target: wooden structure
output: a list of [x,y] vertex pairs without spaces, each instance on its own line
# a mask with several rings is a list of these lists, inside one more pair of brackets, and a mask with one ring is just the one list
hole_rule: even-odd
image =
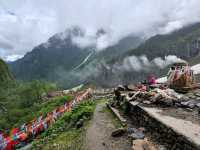
[[190,67],[188,63],[184,61],[180,62],[178,62],[173,64],[170,69],[167,76],[167,83],[169,86],[169,87],[174,89],[177,90],[186,92],[187,91],[194,88],[195,86],[194,74]]

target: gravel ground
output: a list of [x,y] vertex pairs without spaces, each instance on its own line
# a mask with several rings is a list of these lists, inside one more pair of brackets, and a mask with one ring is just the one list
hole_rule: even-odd
[[113,114],[112,114],[108,111],[104,110],[107,109],[105,103],[99,103],[96,108],[93,119],[92,119],[86,132],[86,140],[85,149],[88,150],[130,150],[131,148],[131,142],[127,137],[126,135],[119,137],[112,137],[111,135],[112,131],[116,129],[116,125],[113,122]]

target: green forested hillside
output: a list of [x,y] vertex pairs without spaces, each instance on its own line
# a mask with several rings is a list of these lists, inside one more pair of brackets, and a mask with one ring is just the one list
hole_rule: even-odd
[[58,79],[60,75],[65,73],[66,72],[71,70],[80,64],[84,59],[90,52],[89,50],[82,50],[78,47],[77,46],[72,44],[70,38],[67,38],[63,40],[58,38],[59,37],[55,36],[51,38],[50,38],[48,42],[49,44],[47,47],[44,43],[36,47],[30,52],[25,55],[22,59],[18,60],[10,64],[12,72],[17,79],[28,80],[38,79],[54,81]]
[[43,106],[42,94],[46,94],[49,91],[54,90],[56,89],[56,85],[45,82],[39,81],[23,82],[17,81],[13,79],[11,74],[9,71],[8,67],[3,60],[0,60],[0,129],[2,130],[9,129],[14,126],[20,125],[26,121],[30,121],[37,113]]
[[[9,129],[13,127],[17,127],[28,121],[32,120],[35,116],[40,115],[37,113],[43,109],[47,109],[46,105],[47,103],[44,104],[45,101],[42,100],[42,95],[43,95],[50,91],[55,90],[56,90],[56,86],[53,84],[51,84],[44,82],[39,81],[25,82],[11,81],[13,82],[8,82],[0,87],[0,129],[4,130]],[[57,104],[56,99],[55,102],[51,102]],[[53,109],[53,104],[52,107]]]
[[156,57],[161,57],[169,55],[176,55],[182,58],[187,59],[196,56],[200,54],[200,23],[198,23],[183,28],[166,35],[157,35],[151,38],[138,47],[138,48],[130,50],[129,52],[124,55],[126,56],[135,55],[139,56],[145,54],[150,59],[152,59]]
[[7,65],[5,63],[1,58],[0,60],[0,84],[7,82],[11,80],[12,80],[12,75],[11,75]]
[[[133,82],[138,82],[145,79],[148,75],[153,74],[157,76],[162,76],[166,74],[168,69],[167,68],[163,69],[159,68],[160,67],[155,67],[148,70],[136,71],[132,70],[124,71],[123,70],[116,72],[113,73],[113,68],[115,68],[117,63],[118,64],[122,64],[125,58],[130,58],[130,56],[141,56],[145,55],[149,60],[150,62],[154,59],[160,57],[164,58],[166,56],[171,55],[175,55],[180,58],[185,59],[191,63],[193,65],[200,62],[199,57],[200,59],[200,23],[195,23],[197,24],[190,25],[181,29],[168,34],[162,35],[157,35],[147,40],[138,47],[134,49],[131,49],[125,52],[119,56],[115,57],[106,63],[110,65],[108,66],[110,67],[103,67],[104,70],[100,72],[99,76],[95,78],[96,83],[99,80],[98,84],[109,85],[126,84]],[[133,65],[138,65],[136,61],[135,63],[137,64],[130,64]]]

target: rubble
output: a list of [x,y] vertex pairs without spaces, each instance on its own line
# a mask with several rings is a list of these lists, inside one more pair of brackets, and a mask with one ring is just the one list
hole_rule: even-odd
[[114,90],[115,96],[113,102],[110,104],[113,106],[118,106],[122,105],[127,102],[133,101],[138,103],[135,105],[142,104],[151,106],[152,105],[156,105],[168,107],[180,107],[194,109],[200,109],[200,89],[193,89],[184,94],[185,93],[179,93],[175,90],[170,88],[170,86],[165,85],[167,84],[154,83],[154,85],[153,86],[148,84],[140,84],[133,86],[132,84],[131,89],[125,90],[127,86],[123,88],[122,86],[118,87]]
[[[129,85],[125,86],[121,85],[114,89],[114,93],[115,95],[109,105],[114,109],[122,109],[126,108],[125,113],[126,111],[128,115],[133,121],[136,126],[144,126],[144,128],[127,128],[127,134],[130,139],[133,140],[133,149],[150,149],[148,141],[146,141],[145,133],[145,128],[147,128],[147,138],[149,131],[153,135],[156,140],[160,140],[159,137],[162,137],[161,142],[166,143],[171,148],[175,147],[180,148],[186,147],[189,149],[194,149],[200,146],[195,144],[199,142],[199,140],[194,138],[196,138],[197,130],[193,129],[188,134],[185,130],[186,127],[195,126],[199,127],[200,101],[200,84],[196,83],[194,78],[193,73],[187,63],[175,63],[168,74],[166,82],[156,82],[156,77],[150,76],[149,81],[142,82],[134,85]],[[193,125],[194,122],[199,125]],[[174,141],[178,141],[178,143],[174,143]],[[166,112],[165,117],[163,112]],[[180,137],[179,139],[176,137]],[[191,141],[190,139],[194,139]],[[154,147],[152,149],[156,149]]]
[[140,91],[140,90],[128,93],[119,94],[115,96],[116,101],[115,104],[116,105],[120,105],[124,103],[124,102],[131,101],[137,101],[137,102],[149,105],[152,104],[158,104],[168,106],[173,106],[174,104],[179,102],[182,97],[183,96],[177,93],[171,89],[168,89],[164,90],[156,88],[157,89],[155,89],[148,91]]
[[[174,69],[173,66],[168,75],[166,82],[156,82],[155,77],[151,76],[149,81],[142,82],[134,85],[121,86],[114,88],[114,93],[115,95],[113,99],[110,103],[110,106],[114,109],[126,108],[125,112],[130,116],[136,126],[143,126],[147,129],[147,133],[151,132],[151,136],[152,135],[158,140],[157,138],[162,137],[161,142],[167,143],[171,149],[175,146],[175,147],[180,148],[186,147],[189,149],[194,149],[199,146],[196,145],[195,137],[192,132],[196,133],[196,130],[192,128],[191,133],[184,132],[184,128],[187,127],[186,123],[190,123],[194,126],[193,122],[199,124],[200,104],[200,86],[195,81],[193,77],[193,73],[189,68],[188,64],[181,64],[176,64]],[[133,140],[133,149],[143,150],[146,149],[152,149],[149,146],[145,136],[145,128],[127,128],[127,134],[130,139]],[[185,135],[180,139],[175,139],[180,136]],[[178,143],[172,144],[175,140],[179,141]],[[181,123],[180,119],[183,119],[184,125]],[[180,126],[179,129],[176,125],[176,122]],[[190,141],[190,138],[193,138],[193,141]],[[167,114],[163,115],[165,114],[161,112],[166,112]],[[173,122],[169,121],[173,119]],[[182,130],[181,126],[184,126]],[[188,139],[188,135],[191,137]],[[173,113],[168,113],[167,112],[171,112]],[[182,113],[178,112],[181,111]]]

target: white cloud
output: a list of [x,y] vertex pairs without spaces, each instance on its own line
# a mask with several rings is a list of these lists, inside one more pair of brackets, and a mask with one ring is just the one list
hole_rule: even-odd
[[14,61],[23,57],[23,55],[10,55],[6,57],[5,60],[9,62],[10,60],[10,62]]
[[[84,29],[87,34],[85,38],[79,38],[74,40],[81,46],[86,46],[90,44],[96,44],[97,48],[101,49],[115,43],[125,36],[132,34],[144,37],[149,37],[157,33],[167,33],[180,28],[187,24],[188,24],[200,21],[200,0],[170,0],[166,1],[160,0],[123,0],[125,1],[117,0],[89,0],[85,1],[81,0],[24,0],[0,0],[0,50],[5,52],[0,52],[0,56],[4,58],[11,55],[23,55],[28,51],[29,51],[35,46],[47,40],[51,36],[56,33],[63,31],[67,28],[74,26],[79,26]],[[97,30],[102,28],[108,33],[102,36],[98,39],[95,39]]]
[[154,60],[149,60],[144,54],[143,56],[136,57],[138,56],[133,56],[127,57],[124,59],[122,64],[115,64],[114,68],[116,69],[116,72],[121,71],[138,71],[136,72],[143,71],[148,71],[152,69],[150,68],[157,67],[158,69],[162,69],[166,67],[168,67],[167,66],[177,62],[186,62],[182,59],[177,57],[178,56],[173,55],[169,55],[164,57],[164,58],[159,57],[152,59]]

